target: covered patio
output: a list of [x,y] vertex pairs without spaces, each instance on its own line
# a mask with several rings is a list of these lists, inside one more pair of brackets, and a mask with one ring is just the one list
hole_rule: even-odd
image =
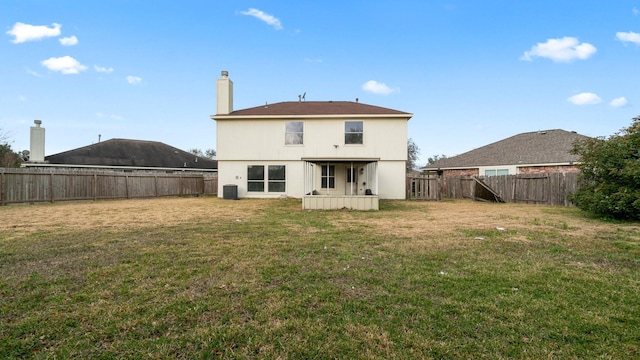
[[367,158],[339,159],[324,158],[320,159],[304,158],[304,195],[302,199],[302,205],[303,209],[321,210],[340,209],[367,210],[379,210],[378,184],[378,163],[379,159]]

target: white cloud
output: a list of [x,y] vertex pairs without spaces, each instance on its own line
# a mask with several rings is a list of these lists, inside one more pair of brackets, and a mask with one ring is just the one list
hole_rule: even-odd
[[98,112],[95,114],[97,118],[109,118],[115,120],[121,120],[125,119],[121,116],[116,114],[107,114],[100,112]]
[[96,72],[107,73],[111,73],[115,70],[112,68],[103,67],[96,65],[94,65],[94,69]]
[[19,101],[24,102],[28,99],[25,97],[27,96],[21,95],[18,97]]
[[624,107],[628,104],[628,100],[624,97],[620,97],[612,100],[609,104],[613,107]]
[[577,59],[584,60],[592,56],[597,51],[596,47],[588,43],[580,43],[578,39],[573,37],[565,37],[557,39],[549,39],[544,43],[539,43],[532,47],[531,50],[525,52],[520,58],[521,60],[528,61],[532,61],[534,57],[548,58],[555,62],[570,62]]
[[109,118],[115,120],[124,120],[124,117],[120,116],[122,115],[114,114],[107,114],[100,112],[98,112],[95,114],[97,118]]
[[60,38],[59,41],[63,46],[73,46],[77,44],[78,42],[78,40],[76,36],[72,36],[68,37]]
[[305,62],[314,63],[322,63],[323,61],[322,59],[318,59],[304,58]]
[[126,79],[129,84],[136,85],[141,83],[142,82],[142,78],[135,76],[127,76]]
[[389,87],[385,84],[384,83],[380,83],[374,80],[371,80],[366,82],[366,83],[362,85],[362,89],[368,92],[375,93],[373,94],[387,95],[394,92],[399,91],[398,89],[393,89]]
[[26,72],[31,75],[34,76],[38,77],[42,77],[44,76],[40,74],[35,71],[32,70],[28,68],[25,68]]
[[14,24],[12,29],[6,32],[7,34],[15,37],[11,42],[16,44],[31,41],[40,40],[46,37],[55,37],[60,35],[60,31],[61,25],[53,22],[52,27],[48,27],[44,25],[40,26],[36,26],[19,22]]
[[631,42],[640,45],[640,33],[636,33],[631,31],[629,32],[617,32],[616,34],[616,38],[621,41],[624,42]]
[[593,93],[588,92],[584,92],[572,96],[567,99],[570,102],[576,105],[586,105],[597,104],[601,102],[601,98],[597,95]]
[[64,74],[76,74],[87,69],[87,67],[81,64],[77,60],[69,56],[65,56],[56,58],[52,57],[48,59],[41,62],[41,64],[47,68],[52,71],[59,71]]
[[251,8],[246,11],[239,12],[243,15],[252,16],[272,26],[276,29],[279,30],[283,28],[280,20],[277,18],[269,14],[267,14],[260,10],[253,8]]
[[638,15],[640,13],[640,9],[639,11],[638,8],[634,7],[632,10],[632,12],[634,15]]

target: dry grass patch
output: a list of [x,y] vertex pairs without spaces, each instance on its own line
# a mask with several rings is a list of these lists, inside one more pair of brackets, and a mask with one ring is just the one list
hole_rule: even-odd
[[214,198],[193,197],[195,198],[168,198],[89,202],[69,202],[49,204],[27,205],[16,205],[0,207],[0,216],[3,220],[0,224],[0,231],[9,232],[16,236],[37,231],[49,231],[90,230],[100,228],[110,228],[115,230],[132,229],[160,226],[169,226],[198,223],[204,219],[214,218],[222,220],[249,219],[253,216],[259,215],[266,205],[263,201],[242,200],[242,207],[234,202],[218,201]]
[[483,358],[588,358],[640,357],[638,327],[640,270],[640,231],[637,223],[608,223],[589,218],[574,209],[514,204],[490,204],[467,201],[436,202],[383,201],[378,212],[336,211],[303,211],[298,200],[223,200],[215,198],[173,198],[165,199],[64,203],[0,207],[0,358]]

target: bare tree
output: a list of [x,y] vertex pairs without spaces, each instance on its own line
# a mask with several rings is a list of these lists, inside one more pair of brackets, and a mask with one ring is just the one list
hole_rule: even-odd
[[441,155],[433,155],[433,156],[428,158],[427,163],[427,165],[431,165],[436,162],[443,159],[447,158],[447,156],[443,154],[439,154]]
[[197,156],[204,158],[215,160],[216,156],[216,151],[213,149],[208,149],[203,152],[202,150],[197,148],[194,148],[189,150],[189,152]]
[[9,138],[8,134],[5,133],[0,130],[0,167],[20,167],[22,161],[19,155],[12,150],[8,140]]
[[408,141],[407,162],[406,164],[407,170],[414,170],[417,164],[416,163],[418,159],[418,155],[420,154],[420,150],[413,140],[413,139],[409,138]]
[[0,131],[0,144],[7,144],[8,142],[8,138],[9,138],[8,134],[3,132],[1,128]]

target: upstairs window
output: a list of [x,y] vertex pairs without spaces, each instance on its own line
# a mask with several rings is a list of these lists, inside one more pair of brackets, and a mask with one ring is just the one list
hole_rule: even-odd
[[363,121],[345,121],[345,144],[363,144]]
[[304,136],[304,123],[299,121],[285,122],[285,145],[302,145]]

